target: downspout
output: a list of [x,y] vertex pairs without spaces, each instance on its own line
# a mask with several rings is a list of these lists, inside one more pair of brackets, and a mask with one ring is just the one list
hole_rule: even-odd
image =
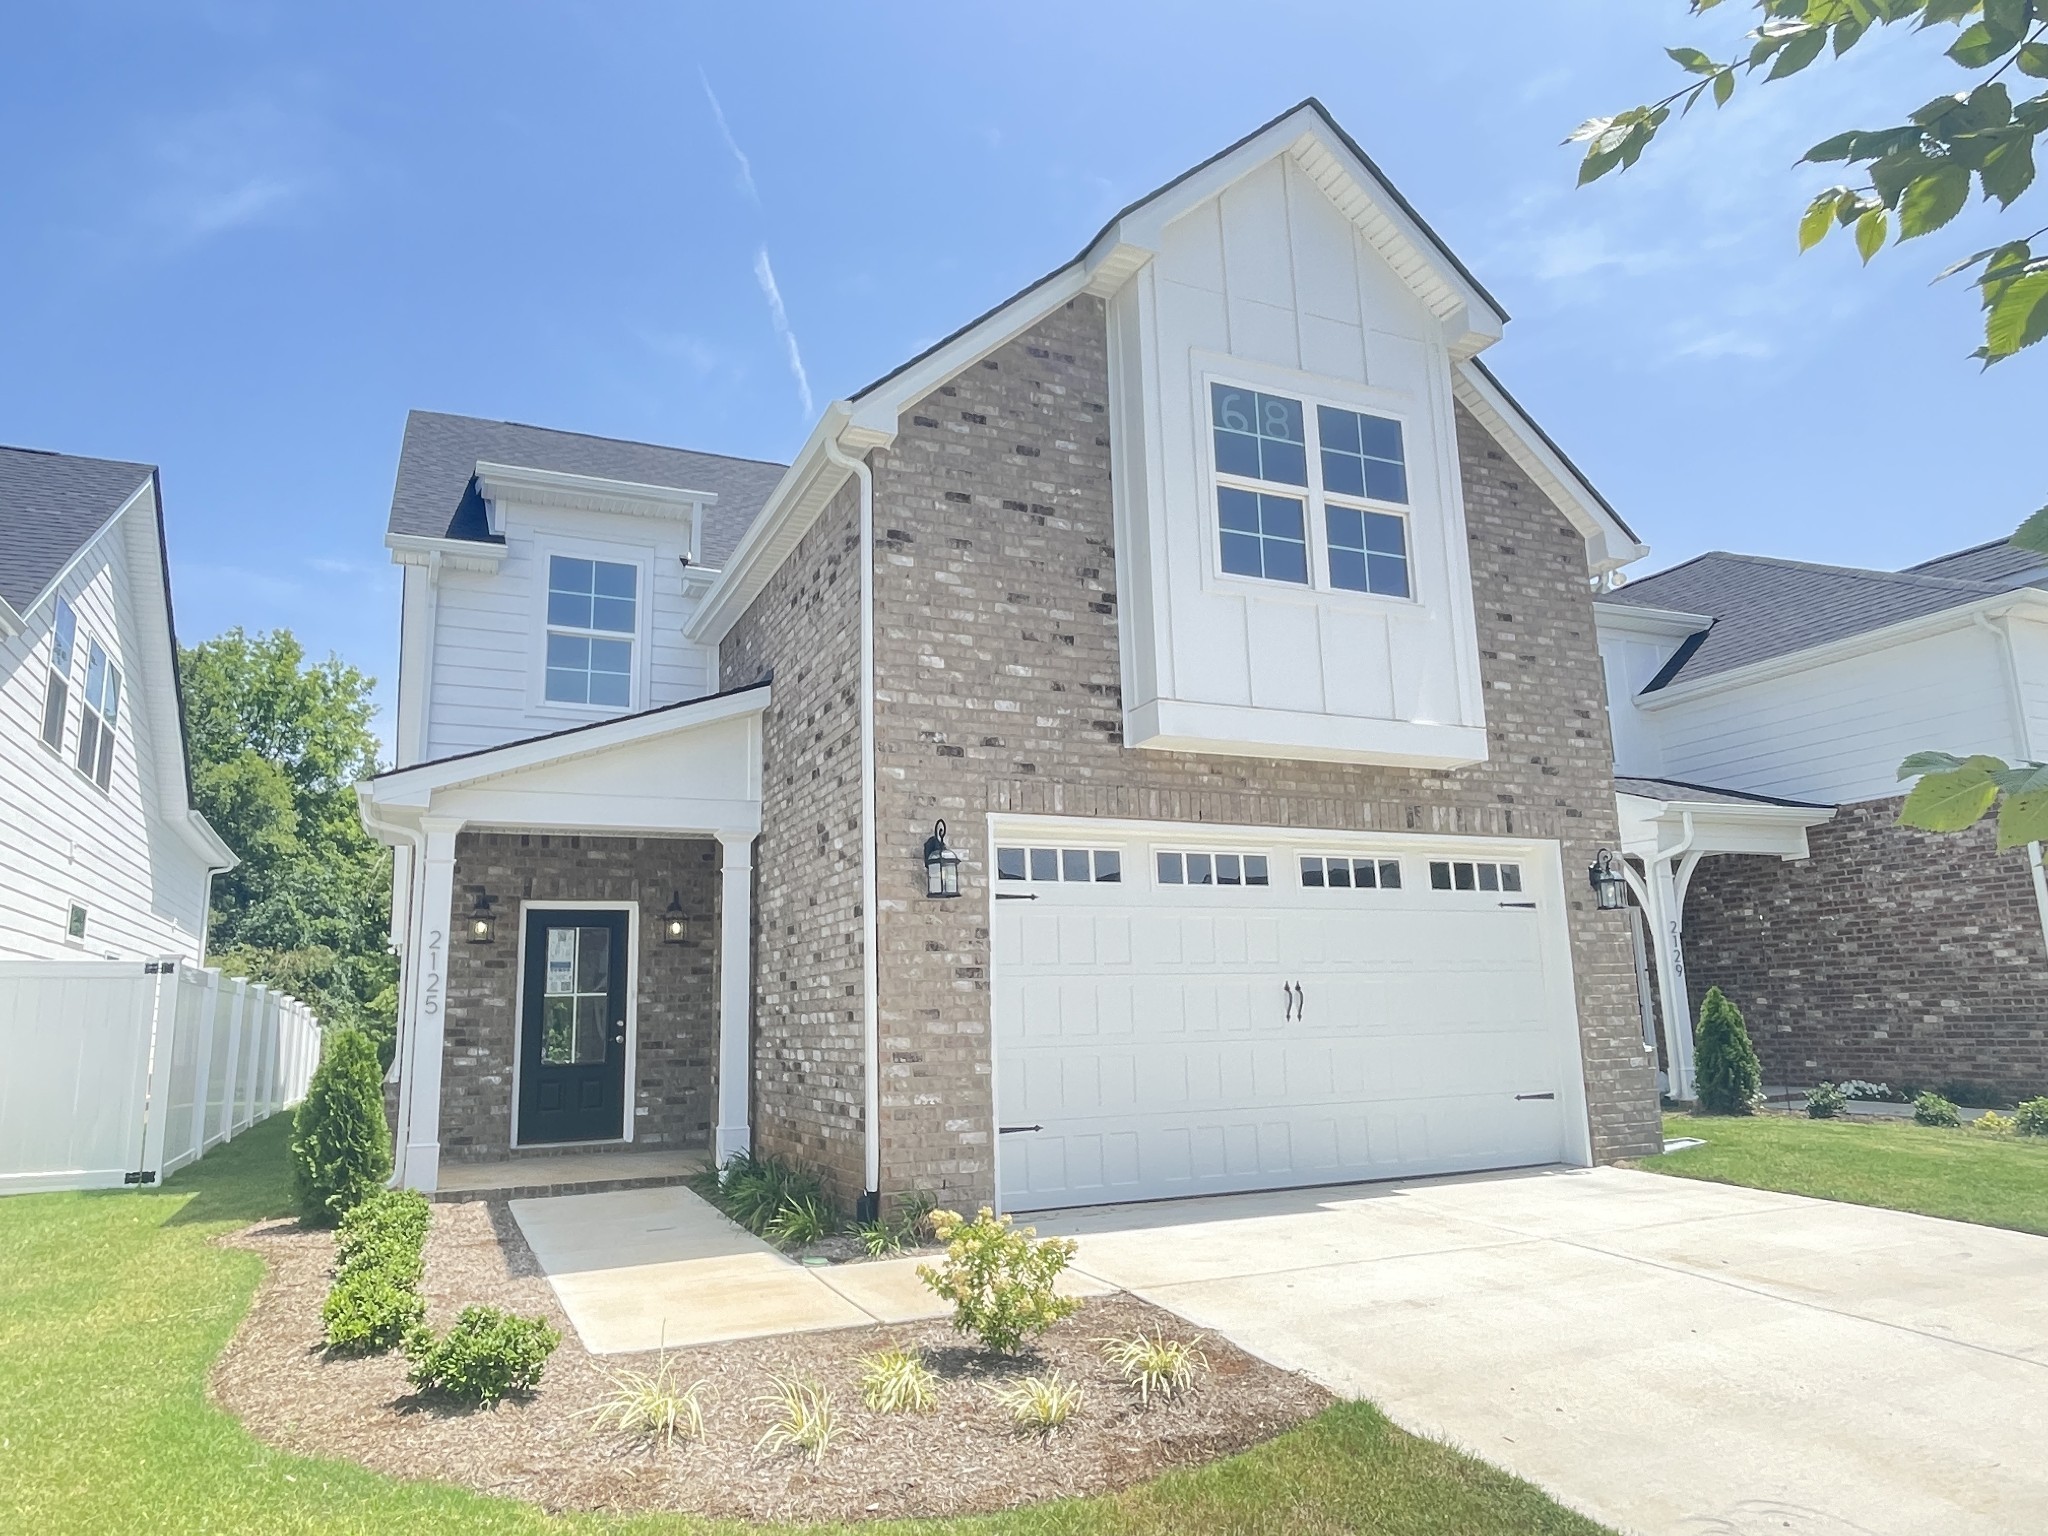
[[[2018,664],[2009,623],[1995,623],[1981,612],[1974,616],[1974,622],[1991,633],[2000,644],[2019,755],[2026,762],[2036,761],[2023,691],[2020,683]],[[2044,944],[2048,948],[2048,871],[2044,871],[2042,844],[2038,841],[2031,841],[2025,846]]]
[[864,1057],[864,1185],[859,1204],[859,1217],[871,1220],[879,1217],[880,1181],[880,1052],[876,838],[875,816],[876,778],[874,695],[874,488],[871,468],[865,458],[848,455],[833,436],[823,438],[823,452],[830,463],[855,475],[859,485],[860,586],[859,597],[861,856],[862,938],[862,979],[865,1016]]

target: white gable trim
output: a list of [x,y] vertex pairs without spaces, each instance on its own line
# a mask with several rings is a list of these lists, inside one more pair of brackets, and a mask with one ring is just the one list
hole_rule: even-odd
[[1456,364],[1452,377],[1454,396],[1508,452],[1518,466],[1558,506],[1587,541],[1589,570],[1596,576],[1643,558],[1650,552],[1568,459],[1553,445],[1532,420],[1475,359]]
[[716,493],[653,485],[590,475],[479,461],[473,470],[478,489],[487,504],[491,533],[503,536],[500,502],[530,506],[700,522],[702,513],[716,504]]
[[1600,602],[1595,604],[1596,626],[1603,631],[1682,639],[1709,627],[1716,621],[1713,616],[1619,602]]
[[506,557],[506,547],[501,543],[397,533],[389,533],[384,540],[395,565],[423,567],[433,577],[443,568],[489,574],[496,571]]

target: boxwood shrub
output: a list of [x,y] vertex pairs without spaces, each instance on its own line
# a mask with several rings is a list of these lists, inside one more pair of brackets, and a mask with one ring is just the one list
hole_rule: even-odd
[[426,1328],[416,1329],[406,1341],[406,1354],[412,1365],[408,1381],[423,1392],[475,1405],[489,1406],[509,1395],[529,1395],[540,1381],[545,1362],[560,1342],[560,1334],[542,1318],[522,1318],[496,1308],[470,1305],[447,1334],[437,1338]]
[[335,1283],[322,1307],[326,1347],[338,1353],[384,1352],[399,1346],[424,1320],[424,1303],[419,1291],[430,1212],[426,1197],[413,1190],[382,1190],[357,1203],[341,1223]]

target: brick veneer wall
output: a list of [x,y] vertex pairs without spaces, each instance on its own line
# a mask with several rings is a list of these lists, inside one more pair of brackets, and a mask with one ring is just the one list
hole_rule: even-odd
[[2048,1093],[2048,959],[2024,851],[1998,852],[1989,822],[1958,835],[1931,834],[1896,825],[1899,798],[1843,805],[1833,820],[1809,832],[1809,860],[1729,856],[1702,860],[1687,895],[1684,943],[1694,999],[1717,983],[1742,1009],[1769,1079],[1794,1084],[1844,1076],[1926,1087],[1957,1081],[2017,1095]]
[[[879,927],[884,1190],[927,1189],[970,1200],[992,1194],[989,951],[983,902],[926,902],[917,851],[936,816],[949,819],[971,893],[987,876],[982,817],[991,810],[1361,830],[1394,829],[1561,839],[1568,876],[1617,839],[1609,736],[1582,538],[1469,416],[1459,411],[1459,436],[1492,760],[1468,771],[1424,771],[1123,750],[1103,304],[1080,298],[904,414],[895,448],[875,454]],[[1589,891],[1570,881],[1570,922],[1595,1153],[1601,1160],[1656,1150],[1659,1137],[1653,1071],[1642,1045],[1625,917],[1595,912]]]
[[[455,874],[456,910],[466,912],[479,887],[490,892],[499,918],[496,942],[485,946],[458,942],[449,947],[441,1106],[441,1156],[448,1161],[500,1159],[510,1155],[521,901],[632,900],[640,906],[634,1144],[647,1147],[707,1147],[716,1101],[719,849],[708,840],[465,832],[458,837]],[[685,943],[664,944],[658,931],[662,915],[676,896],[692,920]]]
[[755,846],[754,1143],[757,1150],[800,1160],[828,1174],[837,1197],[848,1201],[863,1188],[864,1045],[860,859],[859,499],[857,483],[849,480],[721,643],[722,686],[739,687],[773,673],[772,700],[763,720],[763,830]]

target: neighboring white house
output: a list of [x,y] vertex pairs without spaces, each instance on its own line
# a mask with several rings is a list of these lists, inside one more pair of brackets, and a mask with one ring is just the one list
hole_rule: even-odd
[[212,878],[238,861],[192,804],[157,473],[148,465],[0,447],[0,959],[201,959]]
[[1794,1084],[1832,1075],[1988,1087],[2005,1094],[2048,1086],[2048,896],[2037,847],[1998,852],[1988,826],[1963,837],[1932,837],[1897,827],[1902,759],[1926,749],[2037,761],[2048,747],[2048,559],[1995,542],[1892,573],[1716,552],[1616,588],[1596,605],[1614,735],[1625,848],[1643,867],[1630,873],[1649,919],[1650,953],[1676,1036],[1665,1052],[1682,1091],[1689,1071],[1687,1011],[1715,983],[1746,1009],[1770,1076]]

